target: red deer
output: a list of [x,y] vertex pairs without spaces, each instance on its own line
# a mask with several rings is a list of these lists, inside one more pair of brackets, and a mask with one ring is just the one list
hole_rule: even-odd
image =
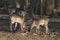
[[[39,18],[33,21],[31,28],[32,29],[34,27],[36,27],[36,32],[39,32],[39,27],[40,25],[45,27],[46,28],[46,32],[47,34],[49,30],[48,29],[48,25],[49,19],[48,19],[44,17],[40,18]],[[38,29],[38,30],[37,31],[37,29]]]
[[12,32],[12,24],[16,23],[15,26],[14,30],[16,30],[17,24],[18,23],[20,23],[22,31],[25,26],[24,19],[24,17],[26,13],[25,11],[22,11],[21,15],[23,15],[23,17],[19,16],[15,14],[12,14],[11,18],[11,22],[10,29]]

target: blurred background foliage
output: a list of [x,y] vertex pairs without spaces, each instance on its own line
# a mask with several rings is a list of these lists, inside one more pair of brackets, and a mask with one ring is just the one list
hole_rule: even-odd
[[[0,0],[0,11],[1,11],[1,9],[3,9],[6,10],[4,13],[6,12],[8,8],[16,9],[16,8],[20,8],[25,10],[27,11],[30,9],[34,12],[34,14],[43,15],[44,16],[45,15],[45,16],[48,15],[49,17],[50,15],[60,16],[60,0]],[[50,5],[50,3],[54,5],[54,8],[49,6]],[[51,8],[53,9],[51,10]],[[49,7],[50,7],[50,10]],[[0,13],[1,13],[1,12]]]

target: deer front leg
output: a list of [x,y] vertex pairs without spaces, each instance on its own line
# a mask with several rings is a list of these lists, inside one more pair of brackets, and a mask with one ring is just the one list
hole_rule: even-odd
[[36,33],[40,34],[39,33],[39,25],[35,27],[38,29],[36,29]]
[[35,25],[32,25],[30,31],[31,34],[32,32],[32,30]]
[[16,21],[14,30],[16,30],[17,26],[17,22]]
[[12,23],[10,23],[10,31],[12,31]]

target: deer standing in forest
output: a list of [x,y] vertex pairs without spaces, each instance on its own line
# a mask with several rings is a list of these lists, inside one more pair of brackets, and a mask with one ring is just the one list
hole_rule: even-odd
[[39,32],[39,28],[40,26],[44,26],[46,29],[46,31],[44,32],[48,33],[49,29],[48,30],[48,25],[49,19],[45,17],[39,17],[41,18],[34,19],[32,24],[31,29],[34,27],[36,27],[36,33]]
[[21,14],[23,16],[19,16],[16,14],[12,14],[11,16],[11,20],[10,29],[12,32],[12,24],[16,23],[15,24],[14,30],[16,30],[17,24],[18,23],[20,23],[22,32],[23,30],[23,29],[25,26],[24,20],[26,12],[24,11],[22,11]]

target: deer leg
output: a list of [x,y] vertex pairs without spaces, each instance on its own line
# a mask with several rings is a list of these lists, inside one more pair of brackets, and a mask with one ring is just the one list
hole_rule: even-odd
[[38,29],[36,26],[36,34]]
[[23,29],[27,28],[26,27],[25,23],[23,23]]
[[23,31],[23,25],[21,23],[21,31]]
[[39,34],[39,26],[38,24],[36,32]]
[[10,23],[10,31],[12,31],[12,23]]
[[46,31],[47,35],[49,30],[48,28],[48,25],[45,25]]
[[16,30],[17,25],[17,21],[15,24],[15,26],[14,30]]
[[32,28],[33,30],[34,25],[32,25],[30,31],[31,34],[32,32]]

